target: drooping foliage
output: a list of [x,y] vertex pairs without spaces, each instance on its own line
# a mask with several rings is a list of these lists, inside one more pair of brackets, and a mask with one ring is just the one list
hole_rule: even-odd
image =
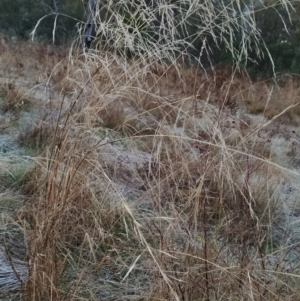
[[0,30],[6,34],[12,36],[16,36],[20,38],[28,39],[31,33],[38,21],[45,16],[47,16],[40,22],[36,36],[41,40],[50,40],[53,36],[53,29],[55,32],[56,42],[61,44],[71,39],[77,31],[76,25],[78,22],[83,20],[85,7],[85,3],[79,0],[59,0],[45,0],[41,1],[37,0],[16,0],[12,1],[8,0],[0,0]]
[[179,58],[198,60],[204,67],[228,60],[251,66],[259,65],[258,61],[269,66],[268,69],[274,71],[274,65],[270,53],[267,49],[273,42],[286,36],[288,31],[293,31],[295,38],[298,33],[296,24],[290,22],[295,19],[299,12],[293,8],[290,2],[286,0],[272,1],[255,1],[225,0],[219,1],[207,0],[142,0],[130,1],[126,0],[118,1],[101,0],[96,2],[94,13],[95,38],[93,43],[96,48],[108,49],[124,57],[138,57],[148,61],[173,61]]
[[[138,57],[145,60],[158,61],[173,61],[179,58],[198,60],[203,67],[212,66],[219,62],[237,62],[248,66],[249,70],[252,74],[270,74],[274,72],[285,71],[300,72],[299,22],[300,6],[296,1],[291,7],[291,2],[287,0],[271,0],[265,1],[243,0],[226,0],[218,1],[208,0],[137,0],[133,1],[125,0],[118,1],[104,0],[97,0],[94,17],[95,33],[94,46],[116,52],[120,55],[127,58]],[[1,0],[0,5],[0,31],[23,38],[28,38],[37,23],[41,20],[34,35],[40,40],[52,40],[55,36],[55,43],[62,44],[76,38],[80,28],[84,31],[83,23],[86,17],[87,0],[25,0]]]

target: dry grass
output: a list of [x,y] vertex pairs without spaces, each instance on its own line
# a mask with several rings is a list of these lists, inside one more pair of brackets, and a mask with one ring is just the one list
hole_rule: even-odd
[[3,86],[3,90],[4,96],[3,102],[1,106],[1,108],[4,113],[8,112],[12,112],[15,114],[17,114],[22,110],[27,107],[30,103],[30,101],[25,97],[24,96],[23,91],[21,90],[13,84],[12,83],[8,83]]
[[[278,77],[276,81],[272,80],[268,80],[256,83],[249,83],[247,89],[243,92],[243,96],[246,106],[248,112],[252,114],[263,114],[267,119],[271,119],[275,116],[281,114],[280,118],[278,120],[279,123],[288,125],[297,126],[299,125],[299,115],[300,113],[298,104],[300,100],[299,95],[299,79],[297,75],[287,74]],[[289,107],[292,109],[287,110],[283,115],[281,113]]]
[[[61,94],[42,104],[53,113],[31,127],[24,128],[19,135],[20,142],[43,147],[43,151],[35,158],[36,168],[31,170],[22,186],[29,199],[26,204],[15,211],[14,220],[24,233],[27,247],[28,277],[22,291],[23,300],[267,300],[299,300],[299,235],[297,228],[300,207],[298,199],[299,171],[291,166],[300,155],[298,130],[279,120],[285,116],[284,108],[271,115],[286,93],[291,105],[297,90],[295,83],[275,86],[270,83],[251,83],[247,77],[230,69],[215,70],[206,73],[195,67],[187,68],[177,62],[170,65],[136,59],[130,61],[110,52],[95,49],[83,54],[74,50],[70,61],[54,54],[48,66],[54,68],[46,78]],[[42,46],[36,46],[37,70],[48,70],[39,56],[46,58]],[[258,116],[249,113],[262,96],[264,103],[262,113]]]
[[276,138],[266,120],[261,117],[260,122],[239,108],[239,103],[233,105],[223,101],[227,95],[235,98],[243,78],[239,76],[218,86],[218,79],[212,75],[207,76],[193,68],[179,72],[173,66],[160,73],[152,71],[157,67],[150,65],[144,70],[139,63],[124,64],[118,57],[100,52],[89,61],[89,55],[75,62],[75,70],[68,80],[76,84],[73,96],[66,100],[66,110],[52,122],[52,139],[39,162],[42,172],[37,181],[32,200],[17,214],[30,235],[28,251],[29,257],[29,276],[24,295],[25,300],[90,300],[109,299],[119,300],[285,300],[298,298],[298,264],[291,259],[298,254],[298,243],[290,245],[289,240],[298,237],[287,227],[295,204],[289,197],[284,201],[279,186],[289,182],[288,169],[273,162],[274,152],[271,140]]

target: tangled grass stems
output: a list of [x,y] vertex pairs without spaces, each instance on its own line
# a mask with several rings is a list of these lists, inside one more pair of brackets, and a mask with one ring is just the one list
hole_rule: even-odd
[[[157,80],[156,74],[149,74],[157,81],[150,81],[151,89],[147,91],[147,81],[135,81],[132,74],[119,75],[125,64],[112,56],[109,62],[105,56],[98,56],[97,73],[80,69],[74,73],[74,82],[78,82],[77,98],[70,104],[68,113],[57,120],[53,142],[48,153],[36,200],[30,203],[26,218],[34,230],[31,249],[31,266],[29,282],[27,286],[28,299],[54,298],[89,298],[93,296],[126,295],[122,282],[127,282],[130,287],[130,294],[140,298],[144,287],[152,287],[148,295],[143,295],[143,299],[159,298],[179,300],[192,300],[200,296],[214,300],[222,298],[257,298],[267,300],[279,294],[280,278],[271,286],[264,280],[269,273],[268,266],[276,266],[271,260],[280,260],[281,252],[290,251],[289,245],[277,250],[284,242],[268,236],[282,207],[273,195],[278,181],[277,174],[298,173],[265,157],[264,150],[260,145],[259,133],[265,131],[268,138],[268,128],[276,119],[258,124],[250,121],[245,131],[227,126],[228,118],[238,123],[240,117],[229,116],[226,106],[220,111],[206,100],[197,99],[198,113],[192,112],[196,108],[186,104],[199,94],[199,90],[191,97],[178,98],[174,101],[156,94],[155,89],[165,80],[163,75]],[[103,128],[106,107],[116,119],[110,130]],[[143,127],[152,129],[153,133],[139,135],[141,119]],[[182,118],[191,124],[188,128],[180,127],[177,121]],[[267,191],[257,184],[260,178],[269,183]],[[116,289],[109,288],[105,275],[112,279]],[[127,72],[135,74],[140,65],[134,64]],[[232,131],[237,133],[235,140],[227,140]],[[122,131],[128,121],[133,131]],[[148,143],[147,154],[140,150],[143,144]],[[290,293],[294,288],[287,282],[283,282]],[[84,289],[86,276],[90,281],[89,289]],[[279,261],[277,270],[284,269],[284,263]],[[81,85],[77,74],[87,84]],[[68,289],[61,285],[69,282]],[[196,283],[204,283],[198,288]],[[100,283],[95,280],[100,277]]]
[[[111,192],[106,191],[104,194],[116,193],[115,198],[116,206],[114,210],[121,210],[121,220],[118,213],[116,222],[121,222],[121,227],[125,228],[125,238],[129,235],[134,235],[139,250],[132,265],[127,267],[126,271],[120,279],[121,282],[133,276],[138,262],[143,259],[142,255],[147,253],[151,256],[146,260],[150,260],[156,263],[157,270],[151,266],[157,279],[156,290],[151,298],[156,298],[157,294],[161,294],[164,298],[169,299],[182,300],[187,298],[190,300],[194,299],[199,292],[194,285],[184,288],[182,284],[176,284],[176,279],[182,278],[183,283],[189,283],[190,280],[193,283],[198,283],[197,277],[204,277],[206,284],[201,288],[202,292],[206,298],[218,299],[220,297],[214,287],[215,272],[219,272],[220,267],[224,265],[224,271],[238,269],[233,273],[225,273],[224,277],[227,278],[229,274],[232,279],[232,285],[238,285],[238,290],[234,290],[236,295],[237,291],[240,299],[242,292],[245,293],[245,285],[249,290],[249,295],[252,299],[256,296],[265,295],[262,300],[266,299],[277,294],[269,286],[263,294],[262,289],[265,285],[265,282],[254,274],[249,274],[249,263],[245,264],[248,256],[247,245],[249,242],[243,241],[243,235],[249,236],[243,233],[234,244],[232,234],[227,231],[234,231],[233,235],[237,237],[237,230],[230,230],[233,226],[230,220],[232,217],[230,211],[234,210],[234,207],[228,206],[229,212],[216,210],[211,207],[209,199],[213,197],[214,191],[218,185],[219,180],[213,180],[216,176],[221,177],[223,184],[217,189],[221,189],[220,193],[226,198],[227,182],[236,201],[240,202],[238,195],[242,197],[239,210],[246,211],[242,213],[235,211],[237,215],[235,218],[249,219],[250,224],[247,224],[247,228],[253,222],[261,233],[257,232],[260,242],[257,240],[257,246],[262,253],[262,245],[267,233],[265,230],[261,229],[259,223],[263,224],[264,214],[260,217],[253,210],[252,206],[256,206],[252,201],[253,196],[248,192],[249,186],[245,186],[234,178],[232,178],[234,173],[242,171],[240,166],[237,170],[236,160],[241,160],[239,164],[243,165],[244,157],[253,159],[267,165],[269,169],[274,167],[284,172],[286,172],[290,170],[275,163],[268,159],[249,153],[249,148],[244,145],[251,143],[250,136],[257,135],[258,130],[256,129],[250,132],[246,139],[243,139],[241,144],[235,148],[227,145],[220,129],[214,128],[209,121],[209,127],[213,134],[205,139],[212,139],[212,141],[201,140],[194,138],[172,134],[172,130],[166,134],[159,133],[167,130],[166,125],[163,125],[162,121],[157,121],[157,133],[153,135],[138,135],[115,138],[105,141],[108,137],[95,138],[93,133],[99,130],[98,126],[84,130],[83,127],[91,123],[81,121],[78,125],[78,130],[73,131],[68,128],[69,133],[65,135],[51,159],[53,163],[49,166],[51,171],[48,175],[46,194],[46,198],[47,202],[52,209],[42,210],[47,215],[53,216],[51,220],[61,220],[67,207],[71,205],[75,212],[74,219],[77,213],[84,214],[82,220],[88,219],[85,215],[96,211],[90,202],[82,207],[78,208],[78,203],[73,203],[72,199],[69,195],[80,194],[81,189],[84,190],[88,187],[88,200],[93,195],[97,198],[92,188],[95,184],[91,186],[89,177],[95,178],[92,182],[100,183],[104,181]],[[128,197],[119,190],[118,175],[120,170],[115,173],[112,169],[119,168],[109,161],[108,157],[101,158],[101,154],[106,147],[116,145],[117,153],[121,154],[122,145],[118,144],[130,139],[131,143],[126,142],[125,149],[129,146],[136,148],[139,145],[131,142],[146,139],[155,141],[152,148],[152,160],[146,165],[151,166],[151,161],[156,162],[155,166],[143,175],[143,170],[136,170],[135,175],[141,180],[146,176],[144,184],[146,189],[146,194],[148,198],[152,199],[152,205],[150,204],[150,209],[153,205],[153,216],[150,220],[142,216],[134,209],[137,205],[128,201]],[[91,239],[98,231],[103,235],[102,227],[107,228],[105,222],[101,225],[91,224],[89,229],[84,226],[85,234],[81,236],[82,244],[89,237],[88,250],[92,259],[84,264],[92,265],[96,264],[99,259],[102,262],[97,256]],[[202,148],[206,147],[207,157],[201,158],[191,152],[191,158],[182,156],[185,147],[192,149],[194,143],[201,143]],[[182,265],[178,272],[175,266],[179,259],[177,255],[193,258],[205,263],[204,264],[190,263],[188,266],[191,270],[182,274],[180,270],[187,266],[186,263]],[[53,231],[64,232],[63,228],[57,227],[53,227],[50,221],[39,231],[46,233]],[[59,285],[50,280],[49,286],[39,282],[38,277],[34,286],[43,288],[48,287],[46,291]],[[185,247],[188,252],[180,252],[175,249],[179,248],[178,240],[183,240]],[[212,239],[212,235],[218,235],[215,233],[219,233],[221,239],[225,241],[219,247],[216,239]],[[75,129],[78,118],[78,112],[73,116],[76,116],[74,122],[71,115],[68,123],[75,122],[70,128]],[[82,112],[84,118],[89,118],[90,108],[83,107]],[[223,291],[224,288],[220,286],[224,278],[219,279],[218,290],[222,290],[224,295],[231,294],[230,291]],[[48,293],[47,298],[51,298],[56,294],[58,299],[59,294],[57,289]],[[103,213],[99,212],[92,220],[104,220]],[[234,248],[240,248],[243,250],[242,255],[234,255]],[[80,294],[80,284],[78,283],[79,287],[75,284],[76,289],[70,294]],[[274,210],[278,210],[270,203],[268,203],[271,214],[275,214]],[[223,225],[216,222],[218,220],[227,219],[227,213],[229,219]],[[102,166],[102,161],[113,165],[107,169]],[[96,107],[102,104],[93,102],[94,112],[99,112]],[[230,264],[231,259],[238,268],[232,267],[229,268],[226,264]],[[113,236],[120,234],[111,232],[113,228],[111,228],[106,235]],[[253,266],[257,266],[255,260],[261,261],[255,257],[250,261]],[[57,248],[58,242],[49,245],[49,249]],[[42,244],[38,254],[45,250],[45,244]],[[229,254],[223,255],[223,248],[228,249]],[[194,274],[197,266],[203,272]],[[196,170],[191,168],[194,159],[196,163]],[[161,276],[166,286],[158,283]],[[51,269],[46,272],[43,269],[43,273],[48,273],[59,276],[53,272],[50,272]],[[118,243],[114,241],[113,248],[119,248]],[[198,183],[193,183],[198,176],[198,172],[200,176]],[[75,174],[78,174],[81,180],[77,182]],[[94,209],[88,209],[87,211],[83,209],[86,205]],[[220,263],[216,262],[216,258],[222,258]],[[100,208],[104,208],[109,204],[102,204]],[[64,256],[68,262],[68,255],[68,251]],[[86,174],[89,174],[85,181],[82,180]],[[47,221],[48,217],[43,216],[42,220]],[[178,245],[173,251],[172,244]],[[201,176],[202,165],[204,164],[203,174]],[[175,234],[179,228],[179,237]],[[55,237],[63,237],[56,233]],[[295,175],[300,175],[296,172],[291,171]],[[196,171],[198,163],[200,170]],[[182,186],[182,181],[188,181]],[[246,148],[241,150],[239,148],[244,146]],[[207,184],[211,188],[204,188]],[[104,237],[99,239],[103,243]],[[119,243],[127,245],[125,241]],[[245,238],[250,241],[254,238]],[[65,153],[72,154],[68,157]],[[220,163],[217,163],[219,158],[221,158]],[[201,233],[204,226],[205,232]],[[107,256],[107,251],[104,251],[105,256]],[[268,273],[265,268],[263,273]],[[128,186],[131,180],[128,180],[127,184]],[[83,184],[83,188],[80,188],[80,184]],[[58,205],[58,199],[62,204]],[[114,217],[117,213],[111,213]],[[185,237],[184,231],[186,231],[187,237]],[[60,248],[60,252],[63,252],[63,248]],[[46,266],[39,263],[38,266]],[[73,269],[79,268],[73,265]],[[157,240],[156,244],[151,241]],[[227,261],[223,262],[228,255]],[[178,162],[180,156],[183,158]],[[199,159],[205,161],[200,163]],[[261,254],[263,260],[265,255]],[[178,148],[178,145],[182,145],[182,147]],[[57,192],[59,197],[55,197]],[[95,206],[100,201],[96,201]],[[50,258],[49,253],[46,258]],[[159,169],[154,171],[155,167]],[[220,173],[217,171],[220,167]],[[180,196],[184,198],[181,201]],[[44,203],[39,201],[40,205]],[[256,244],[255,240],[251,242]],[[53,259],[54,262],[59,259]],[[185,163],[182,159],[187,160]],[[88,112],[88,116],[84,115]],[[261,128],[265,128],[262,124]],[[82,166],[90,166],[88,168]],[[256,204],[259,200],[255,200]],[[117,254],[121,254],[118,250]],[[73,254],[70,259],[72,261]],[[81,277],[78,281],[82,281]],[[90,155],[86,156],[87,152]],[[81,172],[81,167],[84,168]],[[67,211],[71,210],[70,207]],[[214,265],[217,269],[213,268]],[[56,189],[59,189],[56,193]],[[230,256],[230,252],[233,252]],[[71,191],[74,190],[78,192]]]
[[[255,27],[255,20],[243,13],[244,6],[238,1],[216,5],[212,2],[180,2],[157,1],[152,11],[147,3],[103,2],[96,9],[97,38],[94,43],[100,46],[76,55],[75,47],[71,51],[67,76],[64,80],[64,97],[60,104],[52,103],[57,117],[53,122],[51,139],[40,162],[40,173],[31,199],[19,213],[19,218],[32,234],[28,239],[29,275],[24,292],[25,300],[261,300],[285,300],[297,298],[299,266],[297,262],[299,251],[298,234],[293,225],[297,220],[298,201],[296,197],[299,172],[289,164],[288,153],[298,154],[297,138],[287,125],[285,137],[273,132],[280,117],[296,107],[294,103],[266,120],[262,116],[254,117],[239,107],[238,96],[247,98],[254,86],[242,78],[214,70],[213,77],[192,67],[188,70],[180,64],[176,51],[185,57],[191,36],[186,26],[196,18],[207,26],[198,33],[207,32],[218,45],[222,42],[240,62],[246,54],[251,34],[258,42],[259,34]],[[288,160],[277,163],[278,150],[275,142],[288,144],[287,150],[279,159]],[[234,46],[236,28],[243,31],[240,52]],[[266,111],[275,95],[267,89]],[[233,11],[238,11],[241,19],[233,18]],[[164,20],[157,25],[158,15]]]

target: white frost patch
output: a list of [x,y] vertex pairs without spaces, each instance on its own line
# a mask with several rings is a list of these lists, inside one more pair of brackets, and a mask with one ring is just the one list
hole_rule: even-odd
[[19,290],[21,287],[21,281],[24,285],[27,275],[27,267],[24,262],[22,262],[19,260],[14,259],[10,258],[9,257],[3,249],[0,249],[0,294],[2,293],[3,294],[8,292],[11,291]]
[[275,158],[275,160],[281,162],[282,164],[286,160],[286,156],[293,150],[293,146],[292,141],[290,141],[286,139],[283,137],[273,137],[271,141],[271,150],[272,154]]

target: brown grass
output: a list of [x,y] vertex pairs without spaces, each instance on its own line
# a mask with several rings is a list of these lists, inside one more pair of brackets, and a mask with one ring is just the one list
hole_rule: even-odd
[[255,84],[255,88],[250,88],[247,97],[246,102],[247,110],[252,114],[263,114],[266,118],[271,119],[275,116],[279,115],[283,111],[290,106],[298,105],[287,111],[280,116],[279,122],[287,125],[291,125],[295,126],[299,125],[299,112],[300,114],[298,103],[300,102],[299,93],[299,78],[294,75],[290,75],[286,74],[279,77],[277,83],[267,81]]
[[[28,235],[28,267],[29,275],[23,294],[24,300],[256,300],[297,300],[299,293],[299,264],[292,259],[299,255],[298,234],[292,229],[293,213],[298,204],[292,193],[284,193],[285,189],[297,194],[298,173],[292,170],[286,153],[281,154],[282,164],[278,164],[279,143],[290,143],[295,156],[300,155],[296,144],[297,133],[281,121],[287,113],[270,122],[262,116],[250,115],[256,110],[270,119],[281,112],[271,114],[285,95],[289,106],[298,93],[295,82],[273,87],[271,83],[251,83],[248,78],[229,69],[205,73],[195,67],[144,65],[138,61],[126,62],[114,55],[99,51],[73,57],[72,67],[62,68],[55,88],[64,90],[62,95],[50,103],[54,118],[48,116],[32,127],[23,130],[19,136],[20,142],[33,141],[30,145],[42,146],[43,152],[35,160],[38,167],[27,182],[30,200],[17,211],[17,221]],[[261,96],[264,109],[257,109]],[[35,50],[45,58],[42,50]],[[51,60],[57,61],[54,54]]]
[[11,112],[15,114],[17,114],[22,110],[30,105],[30,100],[26,98],[26,95],[25,97],[22,90],[21,90],[12,83],[8,83],[3,86],[4,97],[3,102],[1,108],[4,113]]

